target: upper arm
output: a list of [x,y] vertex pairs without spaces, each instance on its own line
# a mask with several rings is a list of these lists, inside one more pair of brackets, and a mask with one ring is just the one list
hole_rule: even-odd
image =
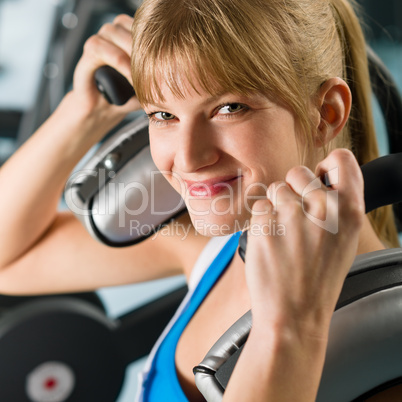
[[110,286],[144,281],[184,273],[184,266],[188,266],[198,253],[197,241],[191,232],[186,239],[181,232],[176,230],[165,230],[165,232],[147,239],[137,245],[123,248],[112,248],[95,241],[76,218],[70,212],[60,213],[51,227],[35,245],[17,260],[10,264],[0,272],[0,293],[7,294],[31,294],[86,291],[105,286]]

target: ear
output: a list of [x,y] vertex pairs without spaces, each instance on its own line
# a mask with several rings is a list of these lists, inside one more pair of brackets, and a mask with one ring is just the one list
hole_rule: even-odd
[[319,116],[317,117],[315,143],[319,147],[325,145],[337,136],[341,131],[345,125],[349,117],[352,100],[351,90],[344,80],[338,77],[334,77],[323,83],[319,89],[316,96],[316,111]]

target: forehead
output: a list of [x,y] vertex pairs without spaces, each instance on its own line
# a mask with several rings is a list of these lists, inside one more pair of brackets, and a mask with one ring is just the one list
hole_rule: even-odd
[[191,72],[187,74],[176,72],[174,79],[168,76],[160,76],[156,77],[156,81],[154,86],[152,89],[152,95],[146,104],[160,105],[172,100],[179,100],[194,99],[198,98],[207,102],[212,102],[218,99],[224,95],[231,92],[212,83],[214,79],[210,79],[211,85],[206,88],[202,84],[197,76]]
[[221,79],[212,72],[208,72],[204,69],[201,73],[201,68],[191,61],[178,63],[174,60],[164,60],[159,63],[159,66],[154,66],[152,76],[149,77],[148,85],[142,86],[143,104],[166,102],[166,97],[172,97],[182,99],[190,97],[199,96],[220,97],[223,93],[234,92],[231,85],[222,85]]

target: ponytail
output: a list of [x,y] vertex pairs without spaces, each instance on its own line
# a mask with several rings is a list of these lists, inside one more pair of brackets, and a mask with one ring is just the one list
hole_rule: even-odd
[[[372,96],[365,41],[359,21],[354,10],[358,7],[354,0],[330,0],[336,22],[344,57],[344,77],[352,92],[353,103],[347,130],[349,134],[349,144],[360,165],[364,164],[378,157],[379,154],[372,111],[371,100]],[[370,222],[382,242],[387,246],[400,247],[392,207],[386,206],[373,211],[369,213]]]

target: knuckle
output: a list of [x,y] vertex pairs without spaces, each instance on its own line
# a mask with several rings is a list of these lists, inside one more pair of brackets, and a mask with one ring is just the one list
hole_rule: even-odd
[[110,34],[110,33],[114,31],[115,28],[114,27],[111,23],[104,23],[99,30],[99,34],[104,35]]
[[267,200],[259,199],[261,200],[257,200],[253,203],[252,210],[252,216],[255,220],[256,218],[254,217],[265,215],[270,211],[271,207],[269,201]]
[[98,47],[99,42],[99,38],[97,35],[93,35],[89,37],[84,44],[84,52],[90,52]]
[[122,51],[116,51],[114,55],[114,60],[115,64],[119,66],[123,65],[128,62],[128,56]]
[[330,153],[331,158],[338,162],[340,164],[348,163],[354,160],[355,160],[355,158],[353,154],[350,150],[343,148],[338,148],[333,151]]
[[270,188],[277,189],[286,185],[285,181],[279,180],[280,181],[275,181],[270,184],[268,188]]
[[289,182],[290,182],[307,173],[309,173],[309,169],[305,166],[301,165],[293,167],[287,172],[286,177],[286,181]]
[[275,200],[277,196],[278,192],[280,188],[286,186],[286,183],[283,181],[274,181],[269,185],[267,190],[267,194],[271,200]]
[[126,23],[129,20],[131,20],[131,17],[126,14],[120,14],[116,16],[113,21],[113,24],[117,24],[118,25]]

